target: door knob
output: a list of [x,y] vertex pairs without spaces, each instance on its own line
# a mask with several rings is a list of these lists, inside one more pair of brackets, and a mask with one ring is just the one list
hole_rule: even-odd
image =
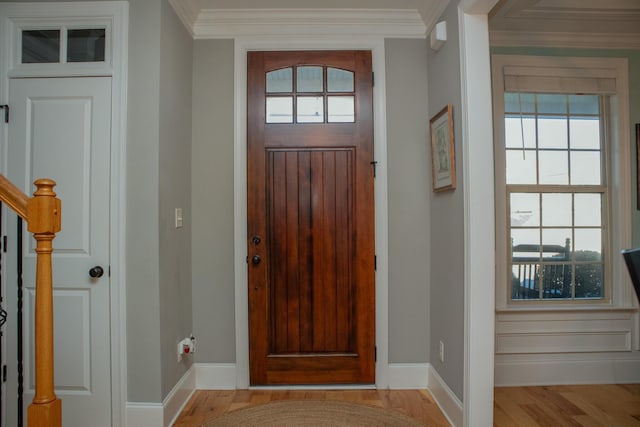
[[260,244],[261,240],[261,237],[258,235],[254,235],[252,238],[252,242],[255,246],[256,245]]
[[103,276],[104,272],[103,268],[100,266],[95,266],[89,270],[89,274],[91,278],[99,278]]
[[261,259],[260,255],[255,255],[251,258],[252,264],[256,265],[260,264],[261,260]]

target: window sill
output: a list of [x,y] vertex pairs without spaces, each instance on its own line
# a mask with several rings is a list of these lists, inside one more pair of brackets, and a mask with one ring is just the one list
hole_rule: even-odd
[[571,313],[582,312],[590,312],[594,313],[599,312],[636,312],[640,309],[636,306],[620,306],[606,305],[579,305],[547,306],[534,306],[506,307],[496,308],[495,312],[496,314],[519,313],[558,313],[567,312]]

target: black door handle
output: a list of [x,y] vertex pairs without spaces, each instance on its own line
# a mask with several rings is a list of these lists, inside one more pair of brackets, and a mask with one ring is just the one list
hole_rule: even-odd
[[256,265],[260,264],[261,260],[261,259],[260,255],[254,255],[251,259],[252,264]]
[[95,266],[89,270],[89,274],[91,278],[99,278],[103,276],[104,272],[103,268],[100,266]]

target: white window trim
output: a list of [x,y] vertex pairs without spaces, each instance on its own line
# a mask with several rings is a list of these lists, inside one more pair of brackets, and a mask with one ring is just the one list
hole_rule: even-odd
[[[610,156],[608,160],[609,178],[608,182],[610,205],[616,209],[609,209],[609,219],[611,240],[610,245],[612,256],[610,265],[612,282],[611,291],[606,306],[615,309],[628,309],[638,305],[634,302],[631,285],[620,251],[631,247],[631,228],[630,143],[628,63],[626,58],[600,58],[492,55],[492,73],[495,147],[502,147],[504,139],[504,108],[505,74],[514,72],[526,79],[546,78],[561,83],[555,88],[551,86],[548,92],[565,92],[573,90],[561,84],[567,78],[591,78],[596,84],[599,79],[615,79],[614,92],[602,91],[610,96],[611,128],[608,152]],[[495,183],[496,203],[496,311],[541,310],[576,310],[603,309],[603,303],[540,304],[530,305],[510,303],[506,274],[507,268],[506,186],[504,173],[496,173]],[[505,171],[504,155],[496,148],[495,171]]]

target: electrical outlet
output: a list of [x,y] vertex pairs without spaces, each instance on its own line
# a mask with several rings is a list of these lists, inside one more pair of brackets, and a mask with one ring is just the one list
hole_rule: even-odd
[[439,343],[439,358],[441,363],[444,363],[444,344],[441,340]]

